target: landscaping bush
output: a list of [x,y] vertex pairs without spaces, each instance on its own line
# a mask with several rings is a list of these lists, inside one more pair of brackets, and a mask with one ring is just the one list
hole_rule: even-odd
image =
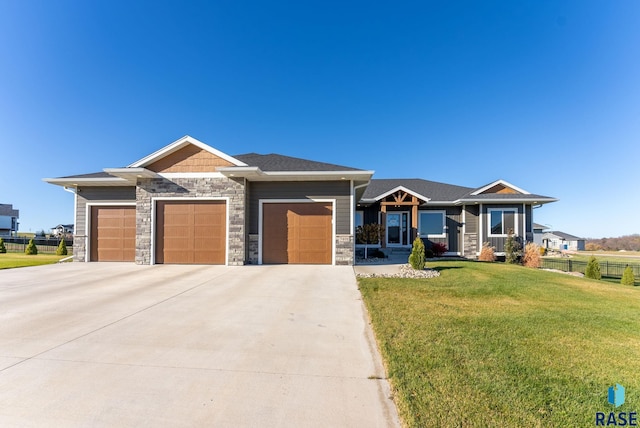
[[438,242],[432,244],[431,249],[432,250],[435,257],[439,257],[443,255],[447,250],[447,246],[443,243]]
[[626,285],[635,285],[635,278],[632,267],[628,265],[627,265],[623,272],[623,275],[621,279],[621,284]]
[[505,243],[505,262],[511,264],[519,263],[518,262],[521,256],[521,250],[520,245],[516,240],[513,235],[513,230],[509,229],[507,239]]
[[541,247],[534,243],[530,242],[526,244],[523,258],[523,262],[524,266],[534,268],[539,268],[541,265]]
[[417,237],[414,241],[412,251],[409,257],[409,262],[412,267],[417,270],[423,270],[425,266],[425,247],[423,242],[421,238]]
[[0,238],[0,253],[7,253],[7,251],[6,247],[2,238]]
[[28,255],[36,255],[38,254],[38,250],[35,243],[33,237],[29,242],[26,248],[25,249],[25,254]]
[[547,249],[545,247],[539,246],[538,249],[539,247],[539,252],[541,256],[545,256],[547,253]]
[[479,261],[490,262],[495,262],[496,258],[495,254],[495,250],[488,242],[484,242],[478,259]]
[[599,280],[601,279],[601,275],[600,266],[595,256],[591,256],[588,261],[585,273],[585,277]]
[[56,255],[60,255],[59,256],[68,254],[68,251],[64,240],[63,238],[60,242],[58,247],[56,251]]

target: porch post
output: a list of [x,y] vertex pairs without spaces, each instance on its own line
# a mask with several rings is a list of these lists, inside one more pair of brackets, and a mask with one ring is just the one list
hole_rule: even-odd
[[411,244],[418,235],[418,200],[416,196],[412,196],[411,221]]
[[382,204],[381,207],[381,212],[380,219],[381,225],[383,225],[385,229],[385,233],[380,238],[381,243],[380,241],[381,248],[386,248],[386,238],[385,240],[386,232],[386,205]]

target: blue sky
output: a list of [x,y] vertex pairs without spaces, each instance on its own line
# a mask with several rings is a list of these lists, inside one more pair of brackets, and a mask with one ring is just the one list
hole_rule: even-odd
[[533,220],[585,238],[640,233],[637,214],[640,210],[640,4],[637,0],[595,1],[437,1],[401,2],[263,1],[157,2],[0,0],[0,203],[11,203],[20,210],[21,231],[34,231],[73,221],[73,195],[40,179],[99,171],[106,167],[125,166],[187,134],[229,154],[276,153],[374,170],[374,178],[415,177],[476,188],[501,178],[531,192],[556,197],[561,201],[537,209]]

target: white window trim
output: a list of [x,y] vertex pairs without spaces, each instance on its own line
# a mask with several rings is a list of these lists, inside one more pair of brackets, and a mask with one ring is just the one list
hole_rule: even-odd
[[[418,210],[418,235],[422,238],[447,238],[447,228],[446,223],[447,217],[446,210]],[[433,234],[423,235],[419,233],[421,229],[421,213],[438,213],[442,214],[443,222],[442,228],[443,232],[442,234]]]
[[492,212],[497,211],[502,212],[502,218],[503,230],[504,228],[504,211],[510,211],[514,212],[514,231],[513,236],[519,236],[519,221],[518,223],[519,212],[517,207],[505,207],[503,208],[490,208],[487,210],[488,216],[488,237],[508,237],[508,233],[498,234],[492,234],[491,220]]

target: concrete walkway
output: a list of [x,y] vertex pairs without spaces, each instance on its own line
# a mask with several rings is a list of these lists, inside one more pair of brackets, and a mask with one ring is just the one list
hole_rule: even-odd
[[254,426],[267,427],[378,427],[399,426],[387,381],[374,378],[385,377],[366,319],[351,267],[311,266],[258,266],[236,267],[197,266],[137,266],[132,264],[72,263],[0,271],[0,426],[5,427],[88,427],[196,427],[201,426],[232,427]]

